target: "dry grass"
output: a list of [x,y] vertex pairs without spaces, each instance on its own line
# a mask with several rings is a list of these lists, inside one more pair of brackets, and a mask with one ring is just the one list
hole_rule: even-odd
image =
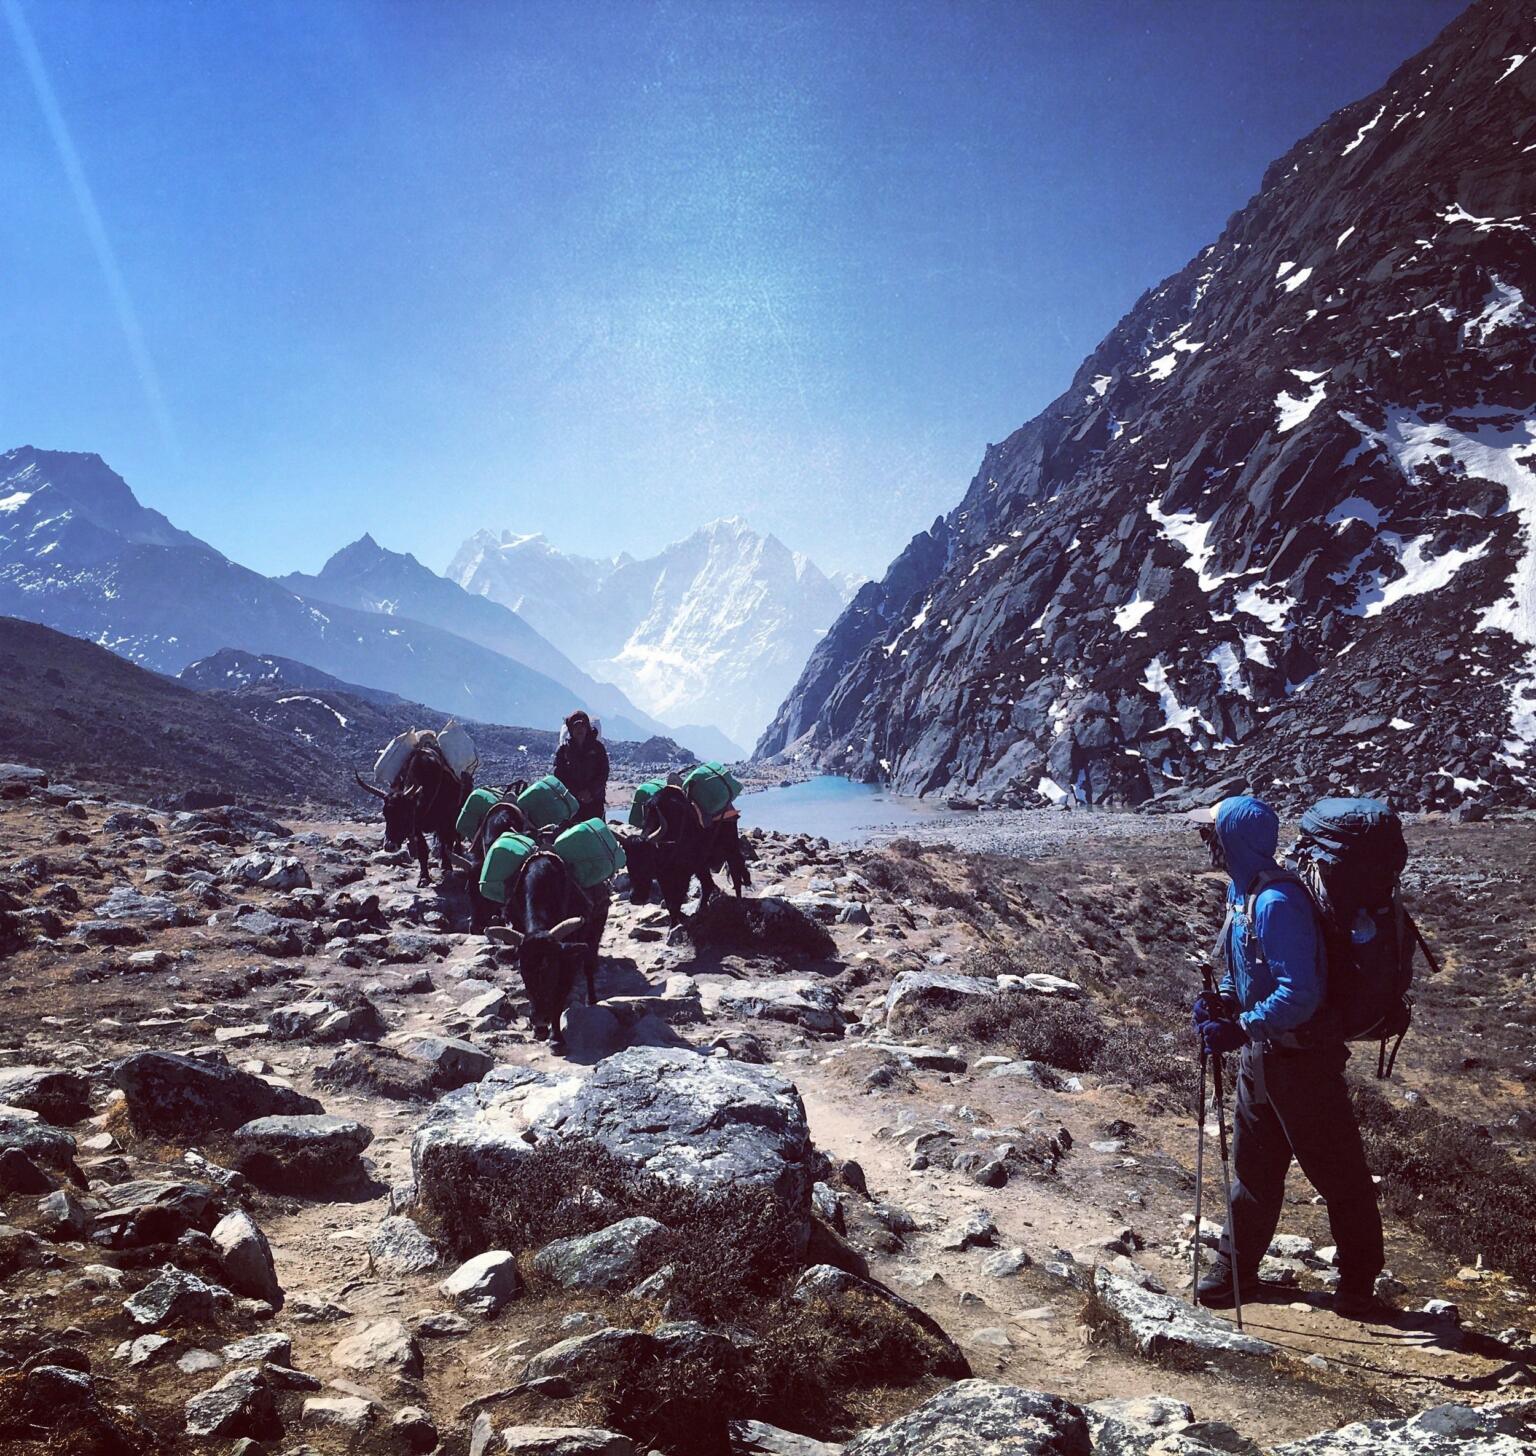
[[1380,1177],[1384,1211],[1403,1220],[1456,1259],[1470,1265],[1480,1253],[1490,1267],[1501,1269],[1523,1281],[1536,1283],[1536,1179],[1493,1141],[1487,1130],[1421,1105],[1397,1107],[1373,1087],[1355,1087],[1353,1096],[1370,1166]]

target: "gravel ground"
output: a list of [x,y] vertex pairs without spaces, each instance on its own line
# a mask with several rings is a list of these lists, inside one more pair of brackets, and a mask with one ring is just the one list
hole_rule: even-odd
[[1153,840],[1193,833],[1179,816],[1151,815],[1116,811],[1002,810],[973,813],[945,813],[930,821],[871,828],[859,835],[860,842],[879,845],[897,838],[910,838],[925,844],[947,844],[965,852],[999,854],[1023,858],[1049,857],[1073,846],[1116,840]]

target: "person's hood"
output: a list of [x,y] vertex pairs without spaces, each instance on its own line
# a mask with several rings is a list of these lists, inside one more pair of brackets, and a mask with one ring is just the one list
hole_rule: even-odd
[[[591,739],[596,740],[601,738],[601,718],[593,717],[589,719]],[[563,722],[559,734],[558,743],[563,746],[571,742],[571,736],[568,723]]]
[[1279,838],[1279,818],[1269,806],[1250,796],[1241,795],[1225,798],[1217,807],[1215,826],[1233,885],[1240,894],[1246,894],[1254,878],[1262,869],[1275,867],[1274,857]]

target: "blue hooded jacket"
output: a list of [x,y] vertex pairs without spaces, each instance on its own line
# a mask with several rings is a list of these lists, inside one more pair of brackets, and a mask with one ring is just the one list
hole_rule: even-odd
[[1225,933],[1227,973],[1220,986],[1223,993],[1237,1000],[1240,1024],[1254,1042],[1293,1044],[1290,1035],[1310,1021],[1324,1005],[1326,990],[1326,961],[1313,902],[1300,882],[1289,877],[1265,886],[1257,895],[1250,925],[1246,900],[1260,872],[1279,870],[1275,858],[1280,823],[1272,808],[1249,796],[1224,798],[1217,808],[1215,828],[1231,880],[1228,890],[1229,914]]

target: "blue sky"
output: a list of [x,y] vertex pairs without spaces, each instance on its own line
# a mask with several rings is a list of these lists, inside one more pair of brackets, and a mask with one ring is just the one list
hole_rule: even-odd
[[1254,192],[1266,164],[1338,107],[1373,89],[1462,9],[1457,0],[1117,0],[990,3],[640,3],[135,0],[0,0],[0,83],[8,100],[0,162],[0,442],[100,452],[150,504],[236,558],[264,571],[311,570],[363,530],[441,570],[462,537],[480,526],[542,532],[583,554],[652,550],[716,515],[739,513],[830,567],[878,574],[910,536],[959,499],[983,453],[1062,390],[1078,363],[1146,287],[1182,266]]

